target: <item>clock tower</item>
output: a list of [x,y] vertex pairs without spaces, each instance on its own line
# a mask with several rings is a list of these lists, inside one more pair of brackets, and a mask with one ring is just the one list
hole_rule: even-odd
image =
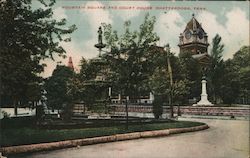
[[194,15],[193,13],[192,18],[189,22],[188,22],[184,31],[180,34],[179,38],[179,42],[178,46],[180,47],[180,55],[185,54],[187,53],[192,55],[193,58],[197,59],[200,64],[202,68],[203,77],[202,78],[202,87],[201,100],[195,104],[192,105],[194,106],[210,106],[214,105],[212,103],[208,101],[208,97],[206,87],[206,83],[207,83],[205,75],[209,64],[210,64],[210,57],[208,54],[208,46],[209,46],[207,38],[208,38],[207,34],[204,30],[199,22],[195,19]]
[[198,59],[201,63],[203,59],[203,58],[207,58],[208,56],[207,50],[209,45],[208,42],[208,38],[207,34],[204,30],[199,22],[195,19],[194,14],[192,15],[192,19],[188,22],[184,31],[180,34],[179,39],[179,43],[178,45],[180,49],[180,54],[186,53],[190,53],[193,57]]

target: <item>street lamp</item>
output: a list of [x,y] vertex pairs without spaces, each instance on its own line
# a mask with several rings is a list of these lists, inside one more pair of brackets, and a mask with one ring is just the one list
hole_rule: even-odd
[[129,96],[126,96],[126,130],[128,130],[128,106]]
[[173,118],[173,104],[172,106],[173,102],[172,100],[173,98],[173,82],[172,69],[170,61],[170,48],[169,44],[167,44],[163,47],[165,47],[165,50],[167,54],[167,68],[170,80],[170,93],[169,97],[170,113],[170,118]]

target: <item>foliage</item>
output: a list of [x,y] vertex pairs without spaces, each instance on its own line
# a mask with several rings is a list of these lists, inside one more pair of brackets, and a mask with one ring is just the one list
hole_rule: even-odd
[[150,53],[150,46],[155,45],[159,38],[153,31],[156,18],[154,17],[150,17],[148,13],[144,18],[144,23],[140,25],[139,31],[131,31],[130,28],[131,22],[127,20],[124,24],[124,34],[118,37],[117,31],[113,31],[111,24],[103,24],[104,30],[104,35],[107,45],[107,47],[111,49],[110,53],[105,54],[104,58],[106,58],[109,62],[112,73],[109,77],[112,82],[113,80],[113,85],[117,90],[125,95],[139,96],[143,88],[148,87],[142,84],[146,80],[147,80],[152,67],[150,66],[150,62],[148,62]]
[[47,99],[47,104],[48,106],[53,108],[54,109],[63,109],[66,104],[70,103],[73,98],[69,96],[67,88],[67,85],[70,80],[73,76],[74,74],[73,70],[68,67],[64,66],[57,65],[56,69],[53,71],[52,76],[47,79],[45,83],[45,89],[47,93],[46,95]]
[[[240,50],[235,53],[232,60],[229,60],[225,62],[225,70],[223,79],[224,83],[223,92],[227,91],[223,96],[223,101],[228,103],[230,104],[236,102],[236,99],[241,99],[248,100],[249,105],[250,87],[249,81],[250,77],[250,53],[249,51],[250,47],[248,46],[244,46],[240,48]],[[247,104],[247,100],[245,103],[243,100],[242,104]]]
[[201,92],[201,84],[202,70],[200,65],[197,60],[193,58],[190,54],[183,54],[180,56],[179,57],[181,69],[180,67],[180,77],[185,84],[186,88],[186,92],[184,93],[189,95],[186,98],[186,99],[200,96]]
[[223,80],[223,84],[222,84],[220,89],[221,93],[221,95],[220,95],[222,99],[224,104],[231,104],[235,101],[239,94],[239,80],[236,67],[233,64],[232,60],[228,59],[230,60],[225,61],[224,66],[224,70],[222,80]]
[[222,40],[221,36],[218,34],[216,34],[214,38],[212,40],[212,44],[211,55],[213,64],[212,64],[214,68],[216,65],[216,64],[222,61],[222,54],[224,50],[224,44],[221,44],[221,40]]
[[44,108],[43,105],[38,105],[40,106],[36,106],[36,122],[39,123],[42,121],[43,121],[43,120],[45,116]]
[[189,98],[189,94],[191,87],[190,87],[187,85],[191,82],[186,79],[180,79],[182,80],[178,80],[174,81],[173,86],[173,103],[176,104],[183,104],[187,103],[187,99]]
[[[88,61],[84,58],[82,58],[80,62],[81,69],[79,74],[75,75],[70,81],[67,86],[68,90],[68,95],[75,99],[71,100],[77,102],[82,102],[87,106],[89,111],[96,112],[102,112],[107,110],[106,105],[109,100],[108,101],[107,90],[109,86],[110,86],[108,81],[96,80],[96,77],[102,70],[103,72],[102,68],[106,67],[106,62],[102,59],[96,59],[96,58],[88,60]],[[106,73],[106,70],[105,72],[102,73]]]
[[150,79],[150,86],[155,95],[158,95],[165,96],[165,100],[170,93],[170,87],[169,74],[168,74],[166,69],[164,69],[156,68],[155,72],[153,74]]
[[234,64],[237,70],[236,72],[237,72],[239,79],[238,79],[240,82],[240,97],[244,98],[249,99],[250,93],[250,58],[250,46],[244,46],[240,48],[240,50],[235,53],[232,61]]
[[162,108],[163,104],[164,100],[163,100],[162,96],[155,96],[155,98],[153,102],[153,113],[155,118],[158,119],[160,118],[163,112],[163,106]]
[[87,70],[89,66],[88,62],[83,56],[82,59],[80,61],[80,71],[79,78],[83,81],[87,80],[89,76],[89,73],[88,75]]
[[211,81],[211,86],[210,86],[212,90],[213,99],[216,105],[217,100],[218,100],[221,93],[220,88],[221,90],[221,85],[223,84],[223,80],[221,80],[223,76],[223,63],[222,54],[224,50],[224,44],[221,44],[221,38],[217,33],[216,35],[212,41],[211,59],[211,64],[210,69],[208,75]]
[[[1,95],[7,95],[12,97],[15,102],[22,100],[25,94],[29,100],[37,100],[40,96],[39,83],[43,80],[37,75],[42,72],[45,65],[41,61],[48,58],[53,58],[54,55],[64,56],[65,50],[60,46],[60,42],[64,41],[65,42],[70,41],[70,37],[63,38],[63,36],[72,33],[76,27],[74,26],[65,27],[66,23],[65,19],[57,21],[52,18],[53,13],[51,8],[54,4],[54,0],[48,1],[38,0],[47,8],[43,9],[41,8],[37,9],[31,8],[32,4],[31,0],[5,0],[0,3],[0,44],[0,48],[1,57],[0,55]],[[32,97],[36,94],[35,98]]]
[[250,75],[250,59],[249,46],[244,46],[240,48],[240,50],[235,53],[232,59],[229,59],[224,62],[223,63],[223,68],[222,75],[221,79],[219,93],[220,91],[220,97],[222,98],[223,102],[224,103],[228,104],[237,103],[237,99],[243,99],[246,101],[240,102],[245,104],[249,103],[250,89],[249,79],[250,79],[249,73]]

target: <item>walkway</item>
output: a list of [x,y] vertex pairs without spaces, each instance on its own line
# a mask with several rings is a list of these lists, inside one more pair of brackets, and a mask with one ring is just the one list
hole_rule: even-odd
[[167,137],[153,138],[133,140],[118,142],[85,146],[77,148],[66,149],[48,152],[38,153],[27,156],[24,158],[95,158],[248,158],[249,154],[249,122],[242,120],[229,120],[195,119],[181,119],[184,120],[193,120],[202,122],[206,122],[210,127],[208,130],[191,133],[180,134]]

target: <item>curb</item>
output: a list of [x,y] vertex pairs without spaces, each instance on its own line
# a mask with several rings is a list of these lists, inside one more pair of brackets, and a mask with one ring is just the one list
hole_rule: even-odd
[[207,116],[203,115],[204,116],[198,115],[183,115],[180,117],[178,118],[183,118],[198,119],[211,119],[226,120],[250,120],[250,117],[248,116],[237,116],[233,119],[229,117],[231,116],[211,116],[205,115]]
[[207,129],[210,127],[207,125],[203,125],[199,126],[186,128],[179,128],[162,130],[148,131],[142,132],[138,132],[122,134],[118,134],[109,136],[105,136],[90,138],[71,140],[61,141],[57,142],[45,143],[38,144],[24,145],[17,146],[5,147],[0,148],[0,152],[4,155],[10,155],[28,153],[36,152],[41,151],[45,151],[59,149],[89,145],[103,143],[119,141],[135,139],[144,138],[167,136],[173,134],[183,133],[190,132],[198,131]]

